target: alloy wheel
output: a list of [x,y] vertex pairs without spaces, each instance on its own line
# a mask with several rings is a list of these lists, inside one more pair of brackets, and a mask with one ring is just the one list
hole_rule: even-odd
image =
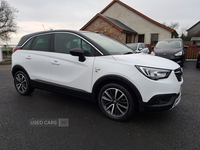
[[101,101],[102,105],[102,106],[106,112],[110,115],[114,117],[120,117],[127,113],[127,112],[129,108],[129,102],[126,95],[120,90],[116,88],[110,88],[106,90],[102,93]]
[[18,73],[15,78],[15,82],[16,80],[15,85],[17,89],[20,93],[25,93],[27,89],[27,82],[26,78],[23,74],[19,73]]

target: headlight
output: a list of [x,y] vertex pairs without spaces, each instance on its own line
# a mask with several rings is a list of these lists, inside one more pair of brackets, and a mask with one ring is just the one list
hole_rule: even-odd
[[153,80],[157,80],[161,79],[168,78],[171,72],[171,70],[162,69],[154,68],[147,67],[141,66],[136,66],[137,69],[144,75],[149,78]]
[[177,53],[176,52],[175,56],[182,56],[183,55],[183,51],[181,51]]

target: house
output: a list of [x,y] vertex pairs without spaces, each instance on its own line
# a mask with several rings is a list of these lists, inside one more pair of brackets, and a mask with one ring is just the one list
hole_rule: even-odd
[[198,22],[187,30],[188,34],[189,37],[196,36],[200,36],[200,21]]
[[192,37],[191,40],[191,44],[197,44],[197,47],[200,47],[200,37]]
[[112,2],[99,13],[92,18],[87,24],[83,26],[80,30],[82,30],[100,33],[111,37],[116,39],[123,43],[133,43],[142,42],[148,44],[154,44],[158,42],[159,40],[169,38],[173,38],[177,36],[178,35],[176,31],[168,27],[153,20],[139,12],[129,6],[118,0],[113,0]]

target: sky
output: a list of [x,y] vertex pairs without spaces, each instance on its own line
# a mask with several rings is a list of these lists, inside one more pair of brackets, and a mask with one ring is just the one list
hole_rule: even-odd
[[[17,44],[22,36],[30,33],[52,29],[54,30],[61,29],[79,30],[90,20],[98,13],[102,11],[112,0],[6,0],[10,5],[12,7],[18,10],[16,21],[18,26],[18,30],[16,34],[11,34],[11,41],[6,42],[9,44],[17,45]],[[143,14],[152,19],[160,23],[164,23],[168,24],[178,22],[179,24],[179,28],[176,32],[181,33],[183,29],[188,29],[198,22],[200,19],[199,7],[200,5],[200,0],[120,0],[124,3]],[[0,42],[0,44],[5,44],[5,42]]]

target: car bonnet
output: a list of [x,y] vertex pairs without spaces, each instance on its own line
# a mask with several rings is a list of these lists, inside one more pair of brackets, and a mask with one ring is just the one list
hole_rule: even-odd
[[137,54],[120,55],[113,55],[113,58],[117,61],[131,65],[137,65],[151,67],[156,68],[169,69],[174,70],[180,67],[178,64],[172,61],[161,57],[149,55],[150,54],[139,53]]

